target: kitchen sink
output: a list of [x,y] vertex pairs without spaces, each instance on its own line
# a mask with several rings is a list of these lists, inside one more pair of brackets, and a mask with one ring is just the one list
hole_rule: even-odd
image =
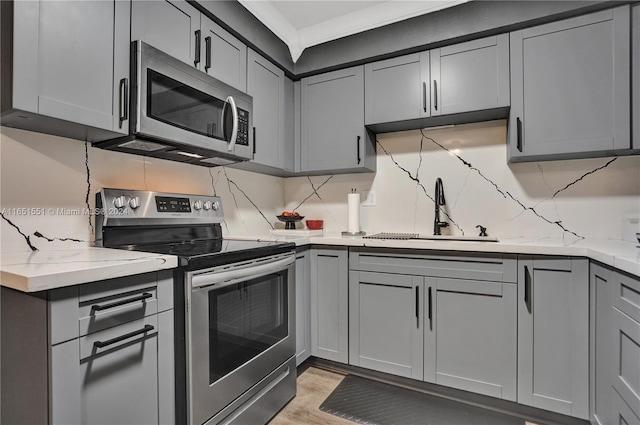
[[482,242],[499,242],[498,238],[483,236],[464,236],[442,235],[422,235],[415,233],[391,233],[383,232],[364,237],[370,239],[384,239],[407,240],[414,240],[423,241],[427,240],[440,241],[459,241]]

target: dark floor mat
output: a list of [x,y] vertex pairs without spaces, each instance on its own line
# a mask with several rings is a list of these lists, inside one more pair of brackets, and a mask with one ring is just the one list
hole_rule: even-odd
[[349,374],[343,380],[322,404],[320,410],[361,424],[372,425],[525,425],[525,420],[516,417],[470,405],[354,376]]

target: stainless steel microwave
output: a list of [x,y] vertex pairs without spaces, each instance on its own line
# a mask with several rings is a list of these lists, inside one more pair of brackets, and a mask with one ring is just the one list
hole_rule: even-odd
[[130,100],[126,99],[127,87],[121,87],[125,95],[119,107],[122,120],[129,119],[130,128],[129,135],[106,141],[93,143],[95,147],[207,166],[225,165],[253,158],[252,118],[252,97],[141,41],[132,42]]

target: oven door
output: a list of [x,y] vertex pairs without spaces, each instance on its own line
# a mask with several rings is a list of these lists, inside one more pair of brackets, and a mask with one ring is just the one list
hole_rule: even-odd
[[295,254],[288,253],[187,274],[187,300],[188,310],[187,333],[187,353],[189,424],[202,424],[281,365],[295,354],[295,288],[294,273]]
[[213,150],[247,159],[254,157],[250,129],[252,125],[252,98],[236,89],[140,41],[136,41],[134,45],[136,69],[135,70],[134,99],[135,116],[133,121],[135,133],[150,138],[178,142],[183,145],[192,146],[198,149]]

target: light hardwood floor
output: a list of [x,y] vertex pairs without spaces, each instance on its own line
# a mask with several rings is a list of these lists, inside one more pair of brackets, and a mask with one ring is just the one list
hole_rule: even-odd
[[[321,411],[319,407],[323,402],[342,380],[346,375],[313,367],[309,367],[297,377],[297,395],[292,401],[271,420],[270,425],[353,425],[356,423]],[[525,425],[537,425],[527,421]]]

